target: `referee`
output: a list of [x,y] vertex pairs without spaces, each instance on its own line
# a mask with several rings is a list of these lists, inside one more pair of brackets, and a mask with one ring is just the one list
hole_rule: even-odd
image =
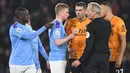
[[73,68],[74,67],[78,67],[77,66],[84,62],[85,65],[83,70],[81,71],[84,73],[109,73],[109,54],[108,41],[111,31],[111,26],[110,22],[107,21],[102,18],[101,19],[100,12],[101,10],[99,4],[94,2],[92,2],[88,4],[87,11],[88,18],[92,20],[92,21],[89,25],[88,23],[87,30],[87,43],[86,41],[87,48],[85,48],[83,55],[77,60],[72,63]]

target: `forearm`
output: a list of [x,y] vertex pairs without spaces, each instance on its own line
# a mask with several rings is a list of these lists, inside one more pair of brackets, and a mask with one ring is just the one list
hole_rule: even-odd
[[126,46],[126,36],[120,36],[121,42],[121,46],[119,54],[119,56],[121,59],[122,60],[125,50]]
[[122,61],[123,58],[126,46],[126,42],[125,41],[121,43],[121,46],[119,56],[121,59]]
[[30,33],[26,33],[21,36],[21,38],[26,39],[33,39],[37,37],[39,35],[46,30],[46,27],[44,26],[42,27],[38,30],[35,32]]
[[55,45],[58,46],[63,44],[67,42],[70,38],[68,36],[65,38],[55,39]]

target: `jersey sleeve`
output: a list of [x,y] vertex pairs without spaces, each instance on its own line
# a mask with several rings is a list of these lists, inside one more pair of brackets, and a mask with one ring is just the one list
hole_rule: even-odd
[[119,35],[126,35],[127,30],[126,29],[124,21],[121,19],[119,23],[118,21],[118,29]]
[[37,37],[39,35],[44,31],[46,30],[45,26],[42,27],[38,30],[35,32],[28,33],[24,31],[24,28],[16,27],[18,28],[12,28],[13,31],[12,34],[20,38],[25,39],[33,39]]
[[38,40],[39,50],[42,55],[46,60],[47,62],[48,60],[48,56],[45,50],[45,49],[42,44],[40,40],[40,38],[38,38]]

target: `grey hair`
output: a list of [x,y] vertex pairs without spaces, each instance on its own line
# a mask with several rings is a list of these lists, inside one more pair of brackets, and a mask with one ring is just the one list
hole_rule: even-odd
[[95,13],[100,14],[101,10],[101,8],[99,4],[95,2],[91,2],[87,5],[90,6],[91,6],[91,10],[97,12]]

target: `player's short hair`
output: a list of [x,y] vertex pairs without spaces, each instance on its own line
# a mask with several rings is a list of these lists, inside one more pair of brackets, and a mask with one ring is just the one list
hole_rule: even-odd
[[101,10],[101,8],[99,4],[95,2],[91,2],[87,5],[90,6],[91,6],[91,10],[97,12],[95,13],[100,14]]
[[69,8],[69,6],[67,4],[63,3],[58,3],[55,7],[55,12],[57,15],[59,11],[65,8]]
[[79,2],[75,4],[77,5],[75,6],[80,6],[84,8],[85,10],[87,6],[85,3],[86,2]]
[[20,7],[15,10],[15,15],[18,19],[18,16],[23,14],[23,12],[27,10],[27,9],[23,7]]
[[100,5],[104,5],[110,7],[112,10],[112,4],[108,1],[103,1],[105,2],[101,2]]

